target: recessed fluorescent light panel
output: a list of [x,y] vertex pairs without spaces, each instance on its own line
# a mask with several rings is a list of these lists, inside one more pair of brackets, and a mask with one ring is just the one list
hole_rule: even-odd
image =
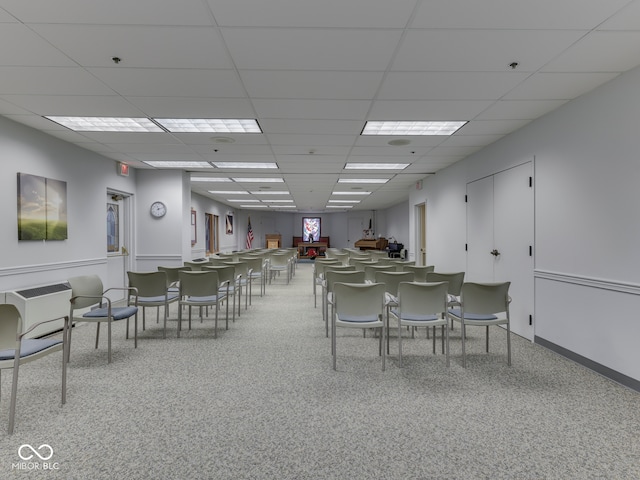
[[297,208],[296,205],[271,205],[272,208],[275,209],[292,208]]
[[218,168],[239,169],[252,169],[250,168],[259,169],[277,169],[278,167],[276,163],[269,163],[247,162],[209,162],[213,165]]
[[353,203],[355,204],[360,203],[360,200],[328,200],[329,203]]
[[407,163],[346,163],[344,169],[372,170],[402,170],[406,168],[411,164]]
[[252,191],[251,194],[256,195],[289,195],[289,191]]
[[191,177],[191,181],[194,182],[206,182],[219,183],[226,182],[230,183],[233,181],[229,178],[221,177]]
[[184,168],[188,169],[193,168],[206,168],[211,169],[211,165],[207,162],[178,161],[144,161],[143,163],[153,167],[160,168]]
[[357,191],[359,192],[353,191],[335,191],[331,194],[334,195],[368,195],[372,193],[368,191]]
[[284,183],[284,180],[281,178],[245,178],[235,177],[234,176],[233,181],[243,183]]
[[367,121],[361,135],[451,135],[468,122],[465,121]]
[[353,207],[353,205],[327,205],[326,208],[331,208],[344,209],[348,209]]
[[232,202],[236,202],[253,203],[260,203],[260,200],[254,199],[227,199],[227,201]]
[[241,205],[240,206],[240,207],[249,208],[268,208],[268,206],[263,204],[259,204],[257,205],[253,204],[249,205],[243,205],[245,204]]
[[208,192],[212,194],[231,195],[247,195],[250,194],[246,191],[239,191],[219,190],[209,190]]
[[262,133],[259,125],[255,119],[183,119],[161,118],[155,118],[154,120],[172,133]]
[[48,119],[74,131],[114,132],[164,132],[164,130],[147,118],[91,117],[50,116],[44,116]]
[[262,201],[266,203],[293,203],[293,200],[289,199],[266,199]]
[[390,180],[389,179],[379,178],[373,178],[367,179],[361,178],[359,179],[355,178],[353,179],[339,179],[337,183],[363,184],[382,184],[386,183]]

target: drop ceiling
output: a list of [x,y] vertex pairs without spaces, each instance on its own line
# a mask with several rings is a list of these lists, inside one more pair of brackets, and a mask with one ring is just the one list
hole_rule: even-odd
[[[212,194],[208,190],[287,191],[291,195],[270,195],[270,200],[292,199],[297,211],[328,211],[329,201],[355,197],[332,195],[334,191],[371,191],[353,209],[383,209],[407,200],[409,188],[419,180],[462,159],[545,114],[640,64],[640,0],[393,0],[75,0],[0,0],[0,115],[136,168],[151,168],[145,161],[276,162],[278,170],[198,168],[191,175],[213,177],[282,177],[285,183],[194,182],[191,190],[239,209],[238,195]],[[43,116],[99,116],[165,118],[252,118],[258,121],[263,134],[152,133],[74,132],[48,120]],[[367,120],[444,120],[469,122],[452,136],[403,137],[409,144],[390,146],[392,138],[360,135]],[[388,172],[344,170],[347,163],[409,163],[408,168]],[[339,178],[389,178],[385,184],[338,184]],[[269,209],[281,209],[284,202],[269,202]],[[263,200],[267,196],[249,194],[245,198]]]

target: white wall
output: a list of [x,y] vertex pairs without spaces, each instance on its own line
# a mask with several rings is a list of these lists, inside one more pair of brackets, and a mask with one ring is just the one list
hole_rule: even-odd
[[[3,206],[0,210],[0,291],[63,281],[74,275],[94,273],[98,274],[105,280],[107,271],[105,198],[108,187],[123,192],[135,193],[136,172],[132,171],[130,177],[117,176],[115,162],[90,151],[75,146],[0,116],[0,197]],[[17,172],[42,176],[67,182],[68,239],[61,241],[17,241]]]
[[[465,160],[424,180],[423,191],[411,191],[410,210],[423,201],[427,206],[427,245],[429,262],[448,270],[464,270],[466,263],[464,250],[466,211],[464,201],[466,183],[534,159],[535,219],[535,333],[539,340],[549,342],[632,379],[640,380],[640,349],[629,340],[640,338],[640,323],[637,318],[640,302],[640,249],[640,228],[636,192],[640,179],[638,156],[640,145],[637,127],[640,123],[640,69],[635,69],[526,126]],[[413,245],[415,241],[414,223],[409,234]]]

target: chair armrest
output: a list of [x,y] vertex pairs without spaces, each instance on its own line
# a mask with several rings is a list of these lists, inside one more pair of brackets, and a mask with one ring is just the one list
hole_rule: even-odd
[[[108,292],[112,290],[127,291],[129,292],[129,296],[133,295],[135,298],[134,306],[137,306],[138,298],[138,291],[137,287],[111,287],[104,291],[103,295]],[[130,305],[130,300],[128,297],[127,302],[127,304]]]
[[21,339],[26,335],[39,326],[44,324],[62,319],[65,321],[66,326],[68,326],[69,321],[69,317],[67,316],[64,316],[60,317],[48,320],[41,321],[33,325],[27,330],[21,334],[18,335],[18,338]]

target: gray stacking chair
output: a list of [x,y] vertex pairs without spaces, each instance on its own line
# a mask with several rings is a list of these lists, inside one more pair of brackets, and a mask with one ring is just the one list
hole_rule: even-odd
[[14,431],[19,371],[21,365],[41,358],[53,352],[62,351],[62,404],[66,404],[66,374],[68,341],[66,341],[70,328],[69,317],[65,317],[62,340],[51,338],[36,339],[26,338],[36,327],[44,323],[59,320],[54,319],[38,323],[30,327],[27,331],[23,332],[22,319],[18,310],[14,305],[6,304],[0,304],[0,372],[4,369],[13,369],[9,415],[8,434],[11,435]]
[[355,328],[359,329],[380,328],[380,338],[379,353],[382,357],[382,370],[385,371],[386,351],[383,347],[385,340],[386,315],[384,313],[384,299],[385,287],[381,284],[357,284],[336,282],[333,288],[334,297],[333,302],[334,307],[331,322],[331,332],[333,369],[336,370],[337,345],[336,338],[337,328]]
[[[391,317],[396,320],[398,328],[398,354],[400,368],[403,364],[402,349],[402,327],[416,328],[421,327],[431,327],[442,326],[443,333],[442,340],[443,354],[446,347],[446,363],[448,368],[450,364],[449,357],[449,339],[446,314],[447,310],[447,282],[432,283],[403,282],[398,285],[398,297],[397,306],[390,308]],[[433,353],[436,354],[436,337],[434,333],[433,338]]]
[[[333,287],[336,282],[353,283],[365,283],[365,275],[364,271],[331,269],[325,272],[325,279],[323,301],[323,318],[325,322],[326,337],[329,337],[329,318],[334,315],[333,306]],[[329,308],[331,305],[331,312],[329,312]],[[354,268],[354,266],[348,266]]]
[[[228,320],[229,309],[229,305],[232,305],[232,321],[235,322],[235,305],[236,301],[235,270],[234,266],[230,265],[217,265],[215,266],[207,266],[203,267],[203,271],[207,271],[211,270],[217,272],[220,286],[220,294],[224,293],[226,296],[226,317]],[[238,312],[240,309],[240,296],[238,296]],[[227,323],[227,329],[228,327],[228,321]]]
[[[215,306],[215,314],[214,338],[217,338],[219,310],[220,302],[226,299],[226,294],[220,287],[218,272],[214,270],[208,270],[204,271],[183,271],[179,273],[180,284],[180,294],[179,305],[188,307],[189,330],[191,330],[192,307],[199,307],[199,314],[202,324],[203,318],[203,307]],[[177,336],[180,337],[182,326],[182,308],[179,307]],[[227,313],[226,324],[228,330],[228,315]]]
[[[126,319],[126,338],[128,338],[129,324],[129,319],[134,316],[134,348],[137,348],[137,317],[138,309],[137,304],[119,307],[113,307],[111,301],[105,294],[112,290],[122,290],[127,291],[127,299],[138,292],[135,288],[111,288],[104,291],[101,279],[96,275],[87,275],[69,278],[68,282],[72,288],[72,295],[70,301],[70,312],[69,317],[71,325],[78,322],[89,322],[96,323],[96,337],[95,348],[98,348],[100,328],[100,323],[107,322],[108,363],[112,362],[111,345],[112,322]],[[70,329],[68,335],[69,348],[67,350],[67,360],[69,360],[72,329]]]
[[132,294],[135,299],[135,303],[138,307],[142,307],[143,315],[143,330],[146,326],[145,311],[146,307],[164,307],[164,315],[163,338],[166,338],[166,330],[168,317],[169,307],[171,303],[178,301],[179,296],[178,292],[168,289],[167,273],[163,271],[149,272],[137,272],[127,271],[129,286],[136,290]]
[[511,365],[510,317],[509,310],[510,298],[508,294],[510,282],[496,283],[473,283],[467,282],[462,285],[460,307],[448,310],[449,317],[461,323],[463,367],[466,367],[465,334],[467,326],[486,326],[486,352],[489,353],[489,327],[493,325],[506,325],[507,351],[507,365]]

